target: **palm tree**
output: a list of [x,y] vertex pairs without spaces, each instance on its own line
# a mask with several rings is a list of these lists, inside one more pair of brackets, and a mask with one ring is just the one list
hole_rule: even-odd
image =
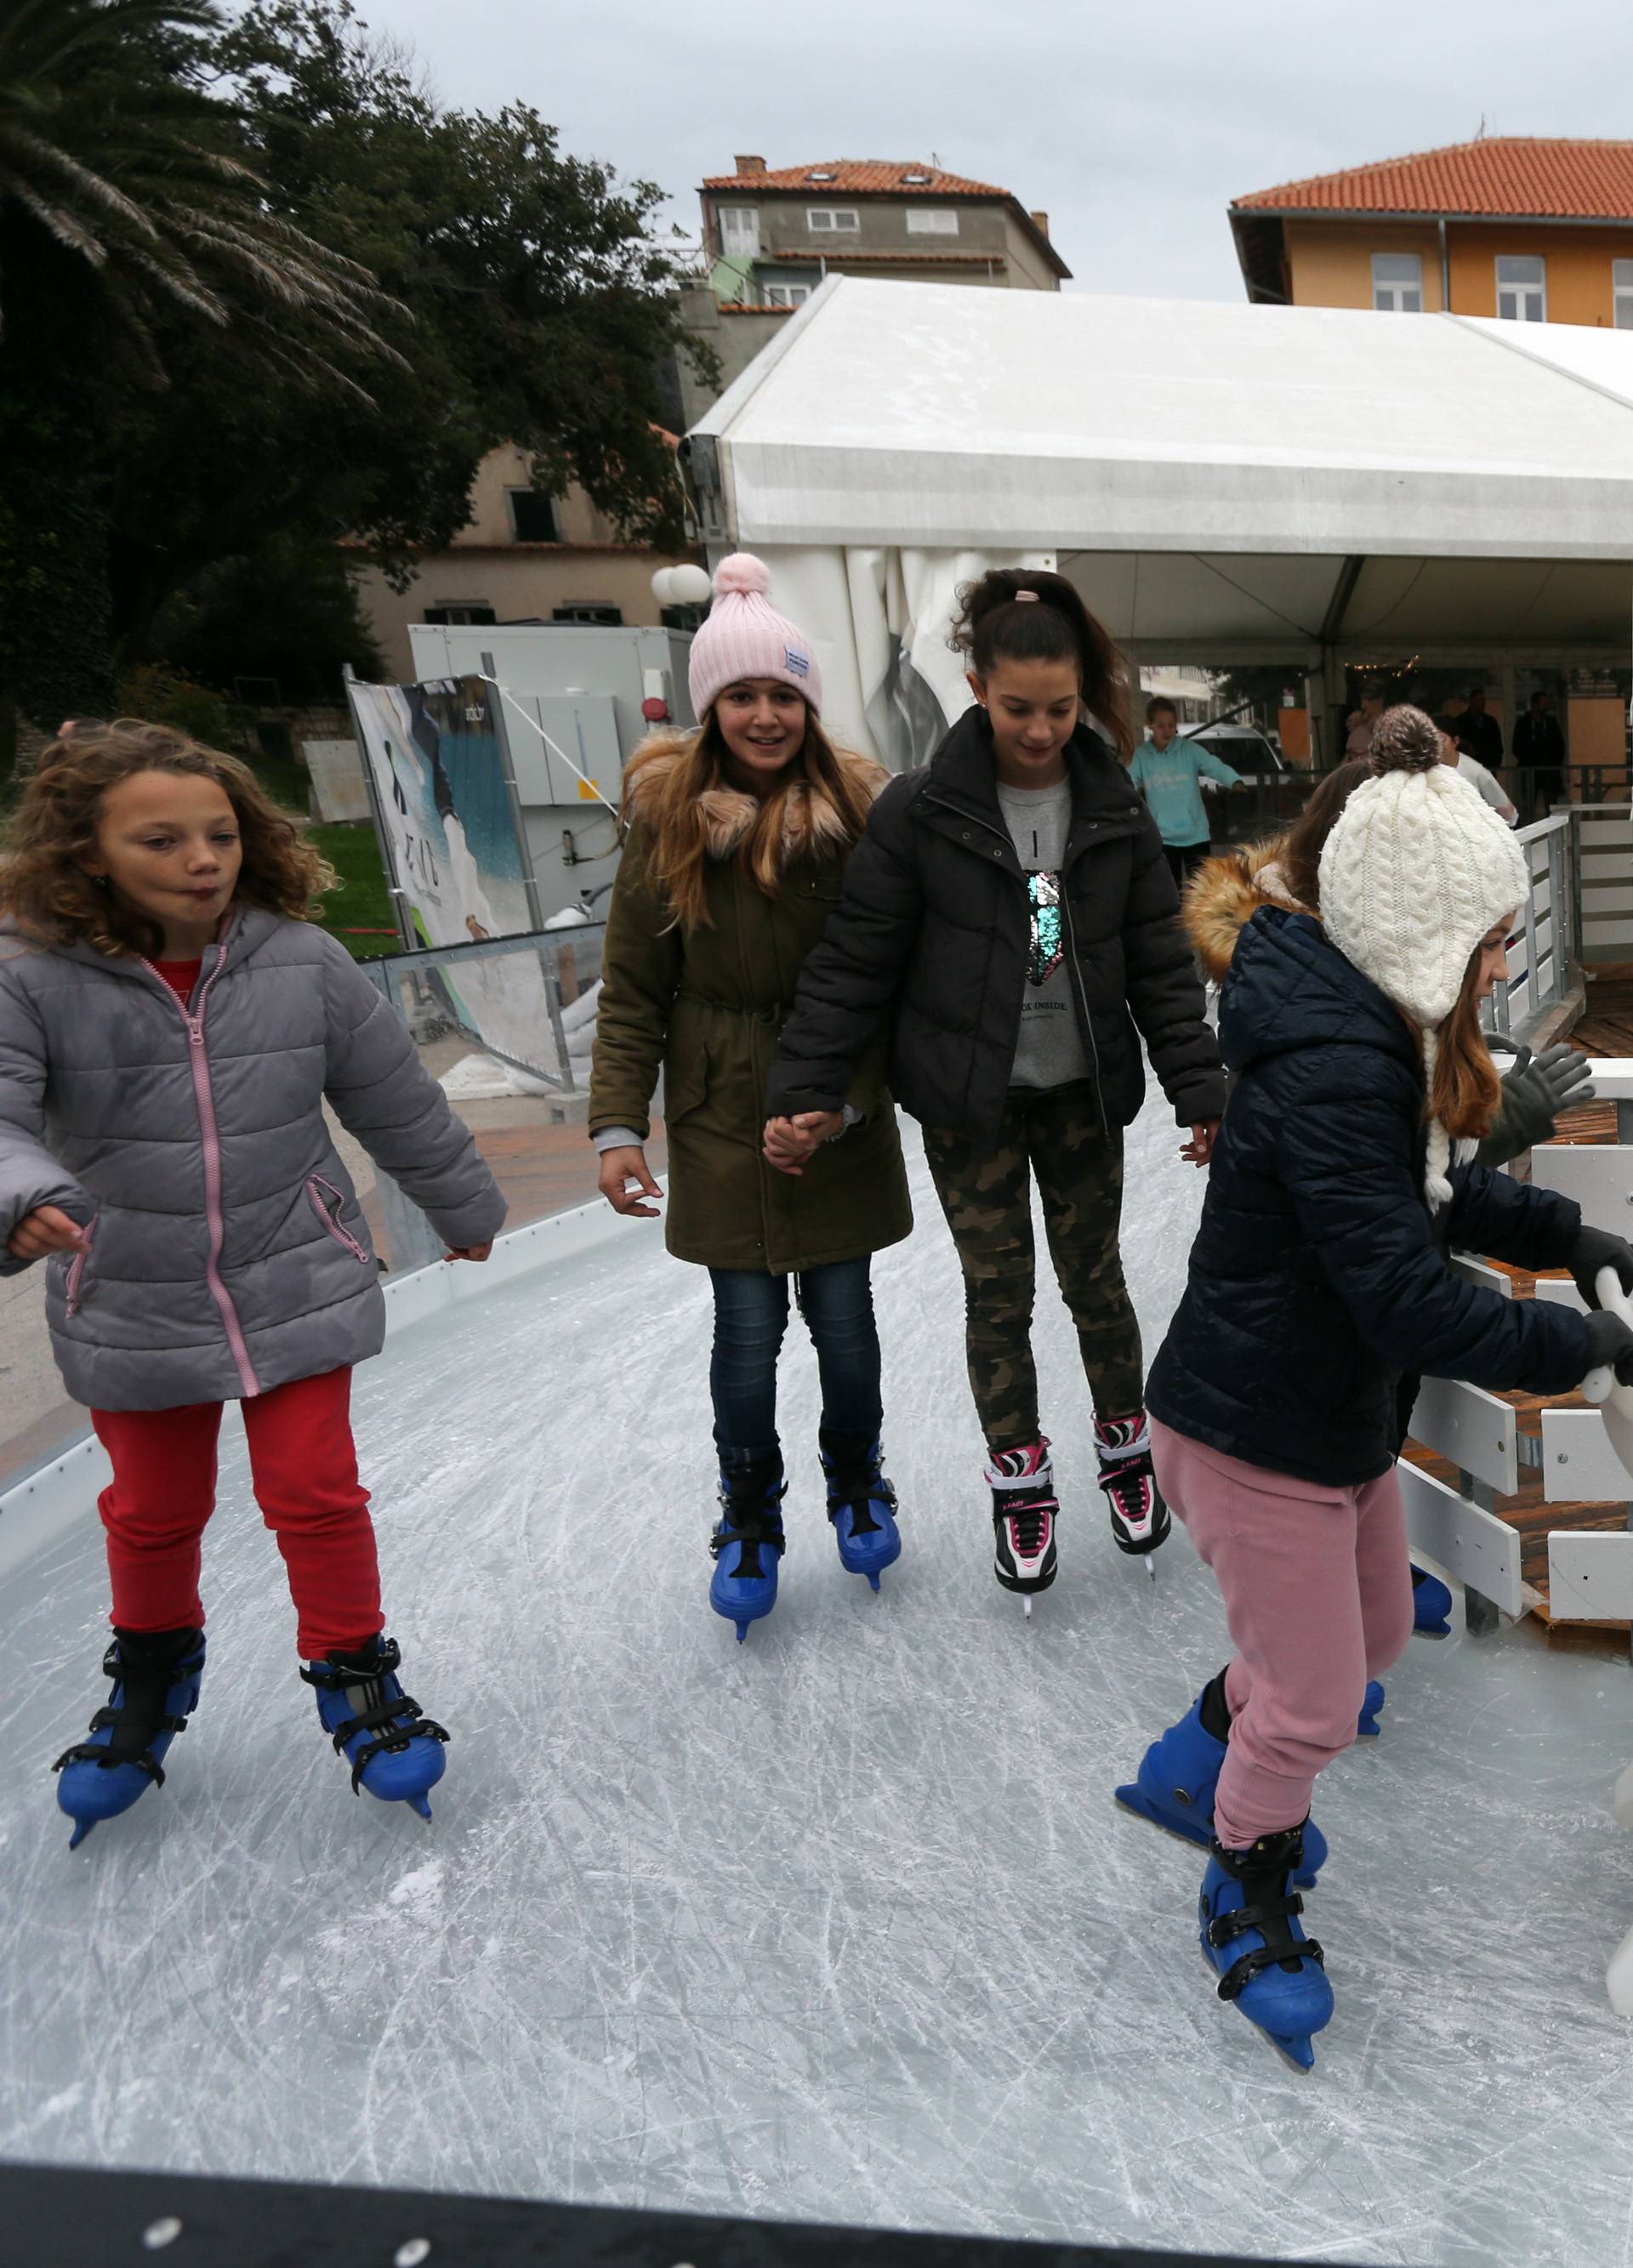
[[[188,71],[189,40],[221,30],[224,18],[216,0],[0,0],[0,210],[41,232],[83,267],[150,383],[166,383],[161,335],[178,313],[243,335],[246,347],[304,385],[333,384],[368,399],[357,367],[380,361],[406,365],[379,328],[382,320],[408,321],[408,311],[377,288],[366,269],[317,241],[271,210],[268,187],[233,148],[236,114],[231,103],[205,91]],[[0,276],[0,322],[5,313],[4,276]]]

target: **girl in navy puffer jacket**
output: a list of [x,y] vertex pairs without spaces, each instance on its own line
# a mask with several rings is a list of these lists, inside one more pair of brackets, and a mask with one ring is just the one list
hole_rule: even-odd
[[241,763],[159,727],[124,722],[78,729],[48,750],[18,810],[0,900],[0,1272],[47,1260],[47,1310],[58,1364],[111,1458],[114,1479],[100,1498],[113,1587],[110,1704],[59,1763],[58,1799],[82,1837],[163,1778],[163,1755],[196,1703],[205,1646],[198,1589],[200,1537],[213,1508],[217,1440],[224,1401],[241,1401],[257,1497],[285,1562],[320,1717],[360,1787],[421,1809],[442,1768],[442,1734],[401,1690],[395,1642],[383,1638],[376,1550],[349,1425],[350,1366],[380,1349],[385,1316],[367,1226],[322,1115],[325,1096],[344,1124],[429,1212],[454,1258],[486,1259],[504,1201],[391,1007],[344,950],[306,919],[313,893],[333,878]]
[[1326,1850],[1308,1815],[1316,1774],[1355,1738],[1364,1690],[1402,1651],[1414,1621],[1403,1511],[1394,1469],[1397,1377],[1410,1369],[1489,1387],[1563,1393],[1605,1361],[1633,1372],[1633,1333],[1611,1315],[1502,1298],[1449,1273],[1441,1256],[1445,1240],[1535,1269],[1570,1264],[1587,1295],[1607,1263],[1633,1289],[1633,1248],[1581,1225],[1578,1206],[1555,1194],[1498,1177],[1471,1161],[1497,1105],[1497,1079],[1478,1021],[1528,883],[1522,852],[1479,795],[1439,762],[1439,735],[1420,711],[1393,711],[1373,741],[1375,777],[1356,789],[1320,854],[1320,919],[1266,907],[1247,924],[1221,996],[1220,1043],[1234,1079],[1183,1300],[1149,1381],[1154,1451],[1163,1490],[1220,1583],[1237,1656],[1151,1750],[1123,1801],[1213,1848],[1202,1895],[1203,1948],[1222,1977],[1219,1990],[1304,2066],[1334,2005],[1318,1948],[1302,1935],[1296,1885],[1310,1886]]

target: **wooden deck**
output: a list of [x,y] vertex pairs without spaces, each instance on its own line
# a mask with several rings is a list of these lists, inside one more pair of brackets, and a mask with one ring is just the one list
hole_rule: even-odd
[[[1629,1625],[1550,1624],[1548,1609],[1548,1535],[1555,1528],[1621,1532],[1629,1526],[1626,1507],[1544,1500],[1541,1468],[1522,1467],[1518,1493],[1498,1499],[1494,1509],[1520,1536],[1522,1578],[1539,1595],[1538,1619],[1549,1628],[1550,1643],[1582,1646],[1595,1650],[1621,1649]],[[1569,1038],[1578,1051],[1594,1057],[1633,1057],[1633,964],[1615,964],[1589,974],[1585,1012]],[[1572,1143],[1610,1144],[1617,1138],[1615,1106],[1596,1102],[1560,1120],[1556,1139]],[[1543,1397],[1511,1393],[1504,1397],[1516,1410],[1521,1432],[1540,1437]],[[1411,1444],[1406,1452],[1412,1461],[1455,1488],[1459,1477],[1450,1463]],[[1518,1296],[1530,1296],[1535,1278],[1509,1267]],[[1546,1407],[1585,1408],[1579,1395],[1548,1398]]]

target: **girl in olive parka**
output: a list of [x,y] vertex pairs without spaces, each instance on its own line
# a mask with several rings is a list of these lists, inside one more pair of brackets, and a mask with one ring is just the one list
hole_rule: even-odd
[[691,646],[689,682],[698,729],[652,735],[632,759],[624,799],[629,833],[610,910],[591,1085],[589,1130],[602,1157],[600,1188],[617,1211],[648,1218],[659,1191],[644,1159],[653,1092],[662,1068],[670,1179],[666,1242],[674,1256],[709,1268],[715,1300],[711,1384],[721,1482],[711,1602],[743,1636],[774,1603],[786,1487],[776,1418],[776,1362],[787,1321],[790,1278],[817,1352],[824,1401],[818,1445],[842,1565],[873,1582],[900,1553],[893,1491],[882,1475],[880,1356],[868,1280],[871,1254],[908,1235],[913,1223],[893,1111],[883,1085],[883,1049],[860,1068],[840,1131],[795,1175],[772,1170],[762,1155],[765,1084],[804,961],[838,902],[846,863],[886,775],[868,759],[834,750],[820,729],[820,672],[804,634],[767,604],[768,575],[761,561],[736,554],[718,571],[714,607]]

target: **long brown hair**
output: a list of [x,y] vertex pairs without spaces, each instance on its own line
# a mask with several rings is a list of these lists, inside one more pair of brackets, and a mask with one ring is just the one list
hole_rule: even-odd
[[[988,674],[995,660],[1072,660],[1077,668],[1082,702],[1097,725],[1112,736],[1119,760],[1127,763],[1133,753],[1133,735],[1127,714],[1127,668],[1111,635],[1091,614],[1074,585],[1058,574],[1043,571],[994,569],[958,591],[960,608],[950,642],[981,676]],[[1031,593],[1031,600],[1017,600],[1020,592]]]
[[1457,1002],[1437,1034],[1434,1076],[1426,1101],[1426,1116],[1438,1119],[1450,1138],[1482,1138],[1491,1130],[1501,1101],[1500,1079],[1490,1053],[1476,995],[1481,947],[1475,946]]
[[[706,897],[710,822],[705,799],[716,791],[733,789],[726,770],[729,756],[713,705],[688,748],[664,770],[647,777],[652,767],[671,755],[671,744],[661,740],[634,757],[626,774],[620,818],[625,827],[638,814],[648,833],[647,873],[653,887],[670,909],[676,924],[686,931],[713,926]],[[843,762],[808,705],[804,742],[772,791],[762,799],[735,855],[744,877],[768,899],[780,895],[788,801],[801,786],[828,802],[839,817],[846,843],[855,843],[865,828],[873,798],[868,783]]]
[[1313,913],[1319,909],[1320,854],[1328,836],[1352,793],[1367,779],[1375,777],[1370,758],[1359,757],[1347,761],[1318,784],[1296,822],[1283,839],[1275,858],[1289,895],[1301,906]]
[[78,860],[95,848],[104,796],[115,784],[145,771],[210,778],[226,794],[238,821],[243,856],[234,900],[293,919],[308,918],[314,896],[336,885],[335,872],[300,834],[299,822],[272,802],[247,763],[170,728],[126,718],[108,723],[80,724],[45,749],[7,831],[9,855],[0,862],[0,909],[30,934],[54,944],[85,943],[102,954],[151,956],[162,950],[163,932],[150,918],[127,908],[83,871]]

